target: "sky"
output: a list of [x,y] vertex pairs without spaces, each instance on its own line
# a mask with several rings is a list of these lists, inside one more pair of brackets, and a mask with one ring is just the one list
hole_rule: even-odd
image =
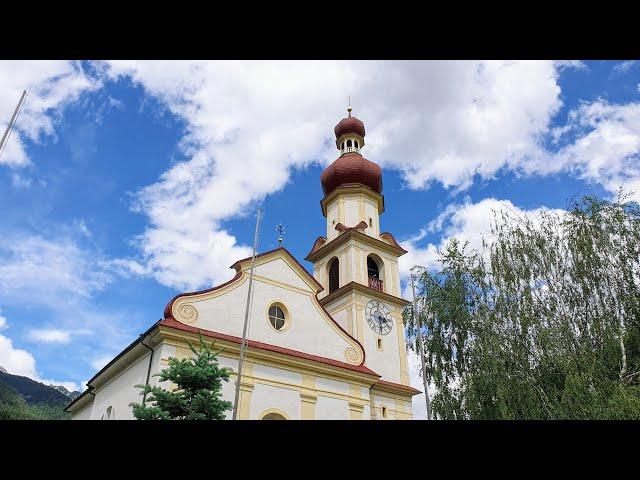
[[[451,237],[466,239],[477,247],[490,224],[491,212],[505,209],[523,215],[566,209],[573,199],[589,194],[611,199],[621,187],[640,200],[640,61],[181,61],[0,61],[0,130],[4,131],[23,90],[29,92],[0,162],[0,365],[12,373],[79,390],[97,371],[161,317],[165,305],[176,293],[211,287],[232,278],[231,263],[250,255],[257,205],[264,209],[259,251],[277,248],[276,225],[282,221],[286,230],[285,247],[311,271],[311,265],[303,260],[317,236],[325,234],[325,221],[320,209],[322,169],[338,157],[332,129],[346,113],[348,95],[355,115],[365,123],[367,135],[363,155],[382,166],[386,210],[380,222],[410,252],[399,259],[404,296],[408,294],[405,281],[413,264],[437,268],[437,250]],[[421,388],[417,358],[410,356],[412,385]],[[413,397],[415,418],[424,418],[424,396]]]

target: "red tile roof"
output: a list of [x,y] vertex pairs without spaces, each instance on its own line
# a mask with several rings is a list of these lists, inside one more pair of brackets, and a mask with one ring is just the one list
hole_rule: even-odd
[[350,133],[354,133],[364,138],[366,133],[364,124],[359,118],[348,116],[350,117],[343,118],[334,128],[334,132],[337,140],[343,135]]
[[382,171],[379,165],[366,159],[358,153],[353,152],[342,155],[325,169],[321,175],[321,182],[324,194],[327,196],[337,188],[344,184],[357,183],[363,184],[378,193],[382,193]]

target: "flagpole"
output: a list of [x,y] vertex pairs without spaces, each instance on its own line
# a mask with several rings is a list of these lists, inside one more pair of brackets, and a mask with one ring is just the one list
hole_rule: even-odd
[[424,351],[422,343],[422,335],[419,324],[417,320],[417,306],[413,276],[413,271],[410,275],[411,281],[411,285],[413,296],[413,311],[414,323],[416,326],[417,343],[421,362],[423,383],[424,387],[427,419],[432,421],[430,398],[428,390],[428,382],[426,372],[424,356]]
[[27,93],[26,90],[24,90],[16,108],[4,133],[0,142],[0,156],[3,151],[8,141],[8,138],[13,127],[16,119],[20,111]]
[[255,262],[258,245],[259,234],[262,211],[261,207],[259,207],[257,213],[255,233],[254,240],[252,257],[250,269],[248,289],[242,338],[239,356],[238,372],[236,382],[235,396],[233,408],[233,420],[236,420],[238,415],[240,390],[242,371],[247,345],[247,334],[250,312],[253,289],[253,282]]

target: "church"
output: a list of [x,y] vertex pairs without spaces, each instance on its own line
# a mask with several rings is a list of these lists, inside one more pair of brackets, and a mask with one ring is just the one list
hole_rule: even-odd
[[[326,223],[326,235],[317,237],[305,259],[313,265],[313,276],[283,247],[256,255],[254,263],[248,338],[241,375],[237,418],[248,420],[272,419],[285,420],[401,420],[412,419],[412,397],[421,392],[410,386],[402,311],[408,302],[401,297],[398,258],[407,252],[396,241],[391,233],[380,231],[380,215],[385,211],[381,167],[363,157],[361,152],[366,143],[364,122],[351,115],[350,106],[347,115],[335,127],[336,146],[341,155],[321,173],[323,195],[320,204]],[[220,365],[237,371],[244,326],[252,257],[234,262],[235,276],[227,282],[205,290],[179,294],[167,303],[163,317],[113,359],[87,382],[87,389],[64,409],[76,420],[133,419],[130,403],[143,400],[135,384],[166,385],[153,376],[168,366],[169,357],[186,358],[192,356],[187,341],[197,346],[199,334],[223,351],[218,356]],[[234,402],[236,379],[235,373],[229,382],[223,382],[223,399]]]

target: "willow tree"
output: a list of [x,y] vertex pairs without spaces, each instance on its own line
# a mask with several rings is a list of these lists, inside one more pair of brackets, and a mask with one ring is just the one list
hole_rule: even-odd
[[453,239],[439,253],[440,269],[436,272],[417,267],[418,309],[415,323],[409,306],[406,312],[410,347],[416,349],[416,332],[422,335],[427,377],[437,388],[431,407],[438,419],[640,419],[640,212],[636,204],[621,195],[613,203],[586,196],[564,213],[547,211],[535,217],[522,218],[508,212],[494,213],[490,234],[485,237],[480,251]]

